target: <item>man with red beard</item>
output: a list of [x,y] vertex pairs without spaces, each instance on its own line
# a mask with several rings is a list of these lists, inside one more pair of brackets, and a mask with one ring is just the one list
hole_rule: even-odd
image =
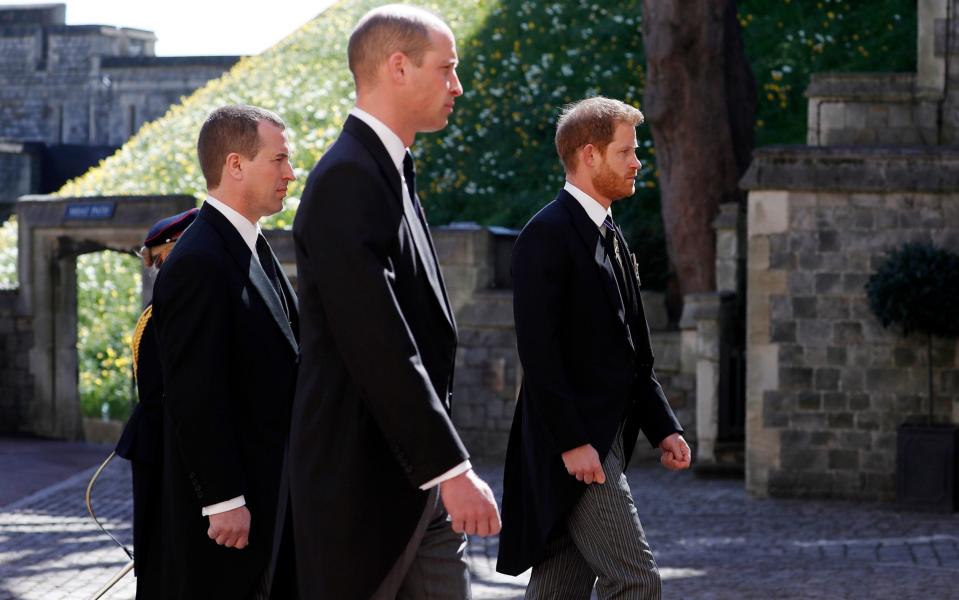
[[599,598],[661,598],[661,580],[623,473],[641,428],[652,446],[661,448],[661,464],[670,469],[684,469],[690,465],[690,452],[679,425],[653,372],[653,354],[642,304],[637,263],[611,213],[611,203],[633,195],[639,168],[635,127],[644,121],[640,111],[617,100],[594,97],[567,106],[560,117],[555,140],[567,176],[563,191],[526,224],[513,249],[514,311],[519,353],[525,375],[511,431],[505,468],[502,529],[497,570],[514,576],[533,566],[526,599],[589,599],[595,583]]

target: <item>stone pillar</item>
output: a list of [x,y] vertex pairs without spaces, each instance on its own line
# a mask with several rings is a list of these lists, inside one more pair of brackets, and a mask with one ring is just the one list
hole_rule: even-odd
[[494,262],[492,236],[487,229],[475,223],[464,223],[440,227],[430,228],[438,260],[442,267],[442,272],[454,313],[458,315],[463,308],[469,303],[475,291],[491,287],[494,275],[493,266]]
[[741,249],[741,241],[739,233],[740,209],[738,203],[726,203],[721,205],[719,214],[713,223],[716,234],[716,275],[717,291],[738,293],[739,289],[740,261],[742,256]]
[[708,465],[716,462],[715,445],[718,434],[718,403],[720,340],[720,326],[719,322],[721,299],[720,293],[697,293],[684,296],[684,307],[680,326],[686,334],[688,330],[695,339],[694,355],[696,380],[696,437],[697,443],[696,464]]
[[951,0],[917,0],[918,18],[916,93],[922,99],[940,102],[943,98],[946,85],[946,46],[948,30],[948,5]]
[[504,458],[521,375],[516,345],[512,306],[512,292],[508,289],[493,289],[497,279],[495,265],[495,240],[491,230],[471,222],[432,229],[435,248],[457,323],[459,336],[452,419],[471,455],[487,459],[498,460]]
[[768,482],[770,470],[779,465],[780,442],[779,433],[764,417],[764,404],[767,392],[776,392],[779,387],[779,343],[773,343],[770,320],[771,306],[774,297],[781,297],[787,293],[787,275],[784,270],[770,268],[770,235],[785,233],[789,223],[789,194],[781,191],[751,191],[748,197],[748,235],[749,245],[747,281],[747,321],[746,325],[747,349],[746,438],[746,490],[755,495],[764,496],[768,494]]
[[918,0],[917,68],[915,88],[919,126],[922,131],[935,131],[934,143],[942,143],[942,132],[940,128],[941,111],[946,91],[946,49],[949,28],[948,5],[951,0]]

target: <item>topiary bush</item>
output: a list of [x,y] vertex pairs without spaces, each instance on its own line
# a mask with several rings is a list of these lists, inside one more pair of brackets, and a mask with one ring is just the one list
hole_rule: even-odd
[[933,421],[932,336],[959,337],[959,255],[929,244],[919,243],[907,243],[889,253],[865,285],[870,309],[885,328],[899,327],[904,335],[916,333],[925,335],[927,343],[928,385],[929,395],[929,422]]

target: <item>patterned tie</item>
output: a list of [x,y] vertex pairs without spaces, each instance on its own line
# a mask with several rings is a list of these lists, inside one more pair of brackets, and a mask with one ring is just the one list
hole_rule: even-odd
[[604,228],[604,247],[612,265],[618,289],[620,293],[624,308],[629,315],[632,311],[632,300],[629,294],[626,279],[626,274],[625,267],[622,260],[622,252],[619,247],[616,228],[610,216],[608,214],[603,222]]
[[264,235],[260,233],[257,238],[256,249],[260,264],[271,283],[286,314],[288,319],[290,315],[287,303],[274,262],[272,253]]

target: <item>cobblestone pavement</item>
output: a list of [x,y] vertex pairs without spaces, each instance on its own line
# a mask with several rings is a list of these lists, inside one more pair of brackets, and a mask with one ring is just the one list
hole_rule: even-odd
[[[628,474],[644,526],[664,577],[664,598],[716,599],[959,598],[959,515],[902,514],[889,507],[839,502],[751,499],[744,494],[742,481],[698,479],[689,473],[669,473],[654,463],[631,467]],[[0,509],[0,599],[86,599],[127,562],[127,556],[97,529],[83,507],[83,492],[92,470],[87,470]],[[116,460],[108,467],[94,491],[94,508],[123,543],[131,544],[129,470],[125,461]],[[522,598],[526,579],[494,574],[497,540],[473,539],[469,548],[475,600]],[[135,579],[128,574],[106,598],[133,599]],[[478,468],[499,495],[501,488],[499,466]]]

